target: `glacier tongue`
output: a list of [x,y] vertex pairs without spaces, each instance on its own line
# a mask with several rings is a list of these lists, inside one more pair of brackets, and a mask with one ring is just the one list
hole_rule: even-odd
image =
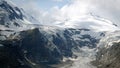
[[79,57],[76,59],[74,59],[72,64],[67,64],[63,66],[59,67],[62,68],[98,68],[94,66],[91,64],[91,61],[95,60],[95,56],[96,52],[94,51],[97,49],[93,48],[95,49],[91,49],[85,46],[85,47],[80,48],[80,52],[75,52],[74,50],[74,53]]

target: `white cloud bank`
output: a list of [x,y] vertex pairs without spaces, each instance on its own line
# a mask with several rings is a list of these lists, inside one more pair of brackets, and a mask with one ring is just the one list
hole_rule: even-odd
[[[97,0],[72,0],[71,3],[68,4],[63,6],[62,8],[55,7],[52,9],[50,18],[53,18],[49,20],[52,20],[50,24],[51,25],[58,25],[62,26],[61,25],[65,27],[72,27],[85,28],[96,29],[100,31],[111,31],[119,28],[117,28],[117,27],[113,25],[113,21],[114,22],[119,25],[119,22],[117,22],[119,19],[117,21],[116,17],[119,13],[119,8],[113,8],[119,5],[114,4],[114,5],[111,4],[117,1],[110,0],[112,1],[108,0],[104,1],[104,0],[99,1]],[[115,16],[115,13],[112,13],[113,11],[117,13]],[[49,23],[46,24],[49,25]],[[119,3],[118,1],[117,3]]]
[[120,18],[120,12],[119,14],[120,10],[120,7],[119,9],[120,4],[120,0],[72,0],[72,3],[68,4],[64,6],[58,11],[60,11],[59,15],[60,13],[63,17],[72,18],[77,18],[87,14],[92,13],[95,15],[98,15],[111,21],[117,24],[120,24],[119,21],[120,23],[119,19],[120,21],[119,16]]
[[[96,29],[96,28],[99,29],[101,28],[105,30],[111,30],[118,29],[113,25],[112,24],[114,23],[119,25],[120,27],[120,18],[119,20],[120,14],[120,7],[119,9],[120,4],[120,0],[69,0],[70,2],[62,7],[63,8],[60,8],[57,6],[52,7],[49,11],[40,10],[39,6],[37,6],[35,1],[31,0],[29,2],[27,1],[22,5],[25,10],[27,11],[40,21],[42,24],[47,25],[58,25],[68,27],[88,27]],[[95,18],[91,18],[91,13],[94,17],[95,15]],[[53,0],[55,1],[63,1],[65,0]],[[107,21],[105,20],[109,20],[109,22]],[[54,1],[52,0],[50,0],[52,1]],[[100,18],[101,17],[103,18]]]

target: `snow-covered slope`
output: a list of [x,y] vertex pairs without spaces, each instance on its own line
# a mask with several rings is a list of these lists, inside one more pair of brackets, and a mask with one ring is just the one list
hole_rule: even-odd
[[111,31],[118,30],[118,27],[116,26],[110,21],[103,18],[98,17],[90,15],[85,15],[87,16],[79,17],[81,18],[71,19],[67,20],[62,23],[58,24],[58,26],[69,28],[85,28],[92,29],[96,31]]
[[20,8],[17,6],[16,6],[10,1],[1,0],[0,3],[0,27],[1,25],[0,29],[10,28],[8,29],[12,28],[11,29],[21,28],[19,27],[23,28],[27,28],[28,23],[29,24],[38,23],[38,21],[36,19],[29,15],[25,12],[24,11],[24,10]]
[[105,37],[101,39],[97,47],[100,48],[106,48],[106,49],[111,47],[114,43],[120,42],[120,31],[116,31],[112,32],[107,32]]

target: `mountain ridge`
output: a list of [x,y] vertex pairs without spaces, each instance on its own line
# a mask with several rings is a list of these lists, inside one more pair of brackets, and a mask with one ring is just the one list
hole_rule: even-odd
[[[32,24],[37,21],[25,12],[18,7],[13,6],[11,5],[7,2],[3,0],[0,1],[2,1],[0,5],[0,30],[0,55],[3,55],[1,56],[0,57],[0,67],[5,68],[49,68],[55,65],[63,64],[64,65],[60,65],[64,68],[72,66],[71,67],[71,68],[75,66],[75,67],[79,68],[81,66],[82,68],[87,67],[91,68],[95,67],[91,65],[90,62],[96,59],[94,56],[97,58],[101,58],[102,54],[101,53],[105,54],[107,53],[103,53],[105,50],[105,52],[108,50],[106,49],[102,52],[101,52],[104,48],[105,45],[108,49],[111,48],[112,48],[114,52],[114,46],[110,47],[112,45],[108,46],[111,41],[111,44],[116,41],[119,40],[119,33],[120,31],[115,31],[117,28],[118,27],[114,25],[110,25],[112,24],[111,22],[107,24],[100,24],[102,23],[106,23],[106,20],[100,18],[100,20],[95,19],[92,15],[92,19],[90,15],[90,19],[86,19],[81,18],[81,20],[71,20],[67,21],[68,24],[72,23],[72,24],[78,25],[78,27],[77,26],[73,27],[65,27],[64,25],[64,28],[59,26],[53,26],[55,25],[49,26],[50,25]],[[91,29],[86,26],[92,25],[91,24],[91,23],[95,25],[96,27],[99,26],[100,31],[97,31],[97,27],[96,29]],[[114,31],[104,29],[100,26],[98,25],[104,25],[104,27],[113,26],[109,29],[111,29]],[[67,63],[68,62],[72,63],[68,65],[67,64],[65,65],[64,63]],[[79,26],[78,24],[81,24],[79,23],[83,23],[83,25]],[[84,24],[87,28],[83,28]],[[81,22],[82,19],[85,20]],[[108,51],[110,54],[111,55],[110,51]],[[89,23],[88,25],[85,23]],[[55,68],[59,68],[59,67],[55,67]],[[97,61],[102,60],[100,59]],[[115,28],[115,29],[113,28],[114,26]],[[98,48],[101,48],[101,51],[100,49]],[[94,23],[93,21],[94,18]]]

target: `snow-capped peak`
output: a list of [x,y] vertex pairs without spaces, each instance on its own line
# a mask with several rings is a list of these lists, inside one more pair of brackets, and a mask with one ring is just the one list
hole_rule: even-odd
[[38,21],[30,15],[23,11],[24,10],[20,8],[10,1],[2,0],[0,0],[0,26],[3,26],[1,27],[0,28],[1,29],[7,28],[16,29],[16,27],[20,28],[21,26],[23,30],[24,26],[26,29],[27,25],[35,23],[38,23]]
[[62,24],[58,24],[59,27],[59,25],[66,28],[84,28],[91,29],[97,31],[113,31],[118,30],[118,27],[114,25],[113,24],[112,22],[103,18],[98,17],[89,15],[84,15],[86,16],[82,16],[78,18],[73,19],[75,18],[71,19],[70,19],[66,21],[65,20]]

